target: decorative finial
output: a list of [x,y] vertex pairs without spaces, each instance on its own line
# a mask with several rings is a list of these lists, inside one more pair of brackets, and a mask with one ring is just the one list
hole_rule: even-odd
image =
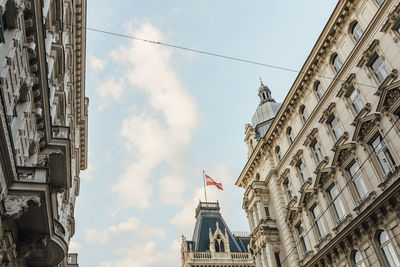
[[263,85],[264,85],[262,81],[261,76],[259,74],[260,84]]

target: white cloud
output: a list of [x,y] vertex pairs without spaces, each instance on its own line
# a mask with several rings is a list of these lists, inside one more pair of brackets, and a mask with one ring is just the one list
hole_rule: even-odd
[[121,79],[117,81],[113,78],[110,78],[104,82],[98,87],[97,86],[96,91],[99,96],[99,110],[103,110],[104,109],[111,104],[112,101],[116,101],[120,100],[124,85],[124,80]]
[[83,246],[79,243],[73,240],[71,240],[69,244],[69,252],[76,253],[77,253],[82,250]]
[[166,233],[161,229],[149,226],[143,223],[137,218],[131,217],[127,221],[101,229],[85,229],[85,241],[92,244],[102,245],[107,243],[110,239],[124,233],[129,232],[133,233],[136,239],[147,239],[155,237],[161,239],[165,238]]
[[169,248],[162,250],[157,244],[157,243],[152,240],[141,244],[137,243],[122,249],[115,251],[115,254],[118,255],[118,260],[114,262],[109,261],[101,263],[99,266],[102,267],[157,267],[161,266],[166,267],[174,267],[179,265],[180,261],[180,244],[178,240],[174,240]]
[[[129,44],[112,51],[111,55],[117,66],[127,71],[125,77],[128,83],[142,91],[147,95],[151,107],[150,111],[134,114],[123,121],[121,135],[125,141],[125,148],[128,152],[125,169],[112,190],[117,193],[122,203],[126,206],[131,206],[144,209],[150,207],[150,200],[154,192],[153,187],[150,182],[151,172],[163,163],[167,163],[167,170],[158,182],[161,202],[165,204],[177,205],[181,203],[186,186],[181,170],[184,165],[184,156],[191,143],[192,134],[197,124],[198,118],[195,102],[186,92],[170,62],[171,52],[168,48],[132,40]],[[162,40],[162,33],[149,23],[143,23],[133,34],[147,39]],[[173,182],[177,186],[170,186]],[[172,194],[175,199],[170,199]]]
[[105,60],[98,58],[91,54],[88,54],[88,57],[87,55],[89,70],[95,71],[94,72],[103,70],[104,69],[106,64]]

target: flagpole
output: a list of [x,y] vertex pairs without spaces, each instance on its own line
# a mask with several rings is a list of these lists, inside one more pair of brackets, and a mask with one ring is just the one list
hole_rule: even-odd
[[203,169],[203,178],[204,188],[205,198],[205,202],[207,202],[206,186],[205,179],[205,172]]

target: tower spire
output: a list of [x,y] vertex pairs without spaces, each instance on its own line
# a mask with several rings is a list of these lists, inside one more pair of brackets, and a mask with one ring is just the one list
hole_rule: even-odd
[[260,82],[260,86],[258,90],[258,94],[260,99],[260,105],[264,104],[266,102],[275,102],[275,101],[271,96],[271,92],[268,86],[264,85],[262,80],[260,76],[259,75]]

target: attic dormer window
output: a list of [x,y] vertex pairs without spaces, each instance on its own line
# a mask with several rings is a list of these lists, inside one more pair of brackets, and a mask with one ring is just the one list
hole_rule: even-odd
[[221,236],[218,235],[216,240],[215,241],[215,252],[225,252],[224,245],[224,243],[221,237]]

